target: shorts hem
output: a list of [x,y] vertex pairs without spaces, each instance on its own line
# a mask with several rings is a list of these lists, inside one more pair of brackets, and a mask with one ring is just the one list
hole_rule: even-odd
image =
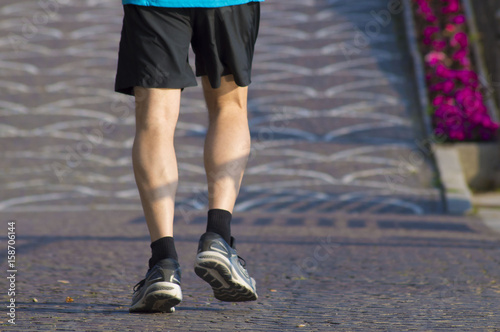
[[195,81],[195,83],[183,84],[161,84],[159,85],[139,83],[137,84],[131,84],[124,87],[115,87],[114,91],[118,93],[134,96],[134,88],[137,87],[147,88],[152,89],[156,88],[157,89],[179,89],[183,90],[184,88],[197,86],[198,85]]

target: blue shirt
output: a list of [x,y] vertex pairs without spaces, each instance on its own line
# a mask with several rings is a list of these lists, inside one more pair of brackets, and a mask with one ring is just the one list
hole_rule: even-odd
[[226,6],[239,5],[256,1],[257,3],[265,0],[122,0],[123,5],[131,4],[133,5],[162,7],[179,8],[206,7],[212,8],[215,7],[222,7]]

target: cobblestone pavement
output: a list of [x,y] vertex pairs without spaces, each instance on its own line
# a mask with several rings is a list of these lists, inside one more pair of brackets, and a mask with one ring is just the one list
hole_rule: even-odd
[[[238,237],[238,250],[246,260],[249,271],[257,280],[259,297],[257,302],[245,304],[222,303],[214,299],[209,287],[195,275],[192,268],[198,239],[204,228],[202,216],[196,217],[191,224],[179,223],[176,240],[183,271],[183,290],[184,300],[173,314],[131,315],[128,310],[132,287],[144,274],[149,253],[147,245],[148,236],[139,213],[105,211],[84,213],[17,213],[4,216],[17,218],[19,238],[18,307],[17,330],[109,331],[279,331],[296,329],[305,331],[354,330],[433,330],[453,328],[460,330],[498,330],[500,322],[498,314],[500,292],[499,245],[498,236],[489,233],[477,220],[442,216],[419,216],[331,214],[241,213],[232,229]],[[73,297],[74,303],[64,303],[67,296]]]
[[[127,312],[133,285],[144,275],[149,251],[148,238],[132,173],[130,155],[134,124],[132,99],[112,92],[122,11],[118,1],[74,0],[5,0],[0,9],[0,87],[0,170],[0,216],[6,233],[8,220],[17,220],[17,326],[9,326],[6,316],[0,317],[1,330],[122,331],[302,330],[306,331],[351,330],[433,330],[453,328],[460,330],[500,330],[500,237],[474,218],[446,216],[433,166],[424,146],[409,57],[406,52],[400,15],[384,15],[392,2],[383,0],[339,1],[313,1],[267,0],[262,7],[262,24],[256,54],[250,104],[253,149],[233,223],[239,249],[257,283],[260,297],[256,303],[241,304],[221,303],[214,299],[208,286],[196,277],[192,269],[198,237],[203,232],[206,196],[201,154],[207,116],[199,87],[184,90],[176,143],[179,161],[180,177],[176,222],[176,241],[182,265],[184,300],[174,314],[131,315]],[[3,307],[8,302],[6,283],[0,299]],[[1,270],[7,270],[4,257]],[[68,295],[75,301],[66,304]]]

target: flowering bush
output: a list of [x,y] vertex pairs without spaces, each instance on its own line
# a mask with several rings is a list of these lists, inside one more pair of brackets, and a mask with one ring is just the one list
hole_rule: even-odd
[[435,134],[453,141],[476,140],[490,140],[494,138],[498,129],[499,125],[491,120],[484,102],[484,90],[475,71],[471,62],[471,55],[465,17],[459,0],[413,0],[418,32],[420,33],[420,46],[424,56],[426,76],[433,113],[432,120]]

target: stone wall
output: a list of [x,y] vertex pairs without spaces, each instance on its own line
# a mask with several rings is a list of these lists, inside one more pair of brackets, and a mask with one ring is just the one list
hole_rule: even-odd
[[479,30],[484,52],[484,58],[488,68],[488,72],[491,76],[489,79],[495,91],[495,98],[499,107],[500,107],[500,0],[472,0],[471,2],[474,8],[476,18],[476,22]]

